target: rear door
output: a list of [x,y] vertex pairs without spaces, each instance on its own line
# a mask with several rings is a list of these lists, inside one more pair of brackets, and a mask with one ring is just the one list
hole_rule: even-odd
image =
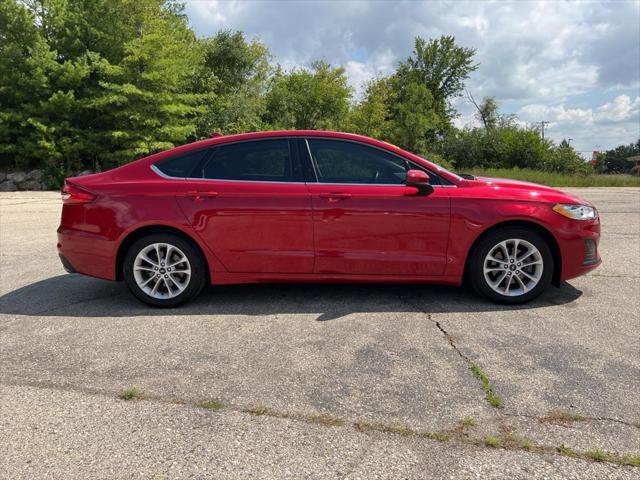
[[226,144],[217,147],[190,178],[186,180],[185,193],[179,197],[179,204],[198,234],[214,253],[229,272],[246,273],[312,273],[314,260],[312,211],[310,195],[304,183],[297,151],[292,150],[290,140],[286,138],[271,138]]
[[309,138],[305,141],[317,183],[307,183],[312,196],[316,250],[316,273],[392,275],[444,275],[450,220],[450,199],[445,188],[435,187],[431,196],[414,195],[415,189],[405,186],[407,169],[416,167],[403,158],[384,150],[356,142],[337,139]]

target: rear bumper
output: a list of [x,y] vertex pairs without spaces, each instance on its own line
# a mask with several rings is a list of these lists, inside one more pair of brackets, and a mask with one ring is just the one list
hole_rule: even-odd
[[114,242],[106,239],[102,236],[79,230],[60,228],[58,230],[58,253],[65,270],[71,273],[78,273],[109,280],[115,280],[115,265]]
[[78,273],[69,260],[61,253],[59,253],[59,257],[65,271],[69,273]]

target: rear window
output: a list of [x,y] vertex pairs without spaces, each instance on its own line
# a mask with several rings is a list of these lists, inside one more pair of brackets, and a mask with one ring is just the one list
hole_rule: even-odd
[[190,177],[197,166],[204,158],[209,151],[207,148],[203,150],[195,151],[168,158],[154,164],[154,166],[164,174],[173,177],[185,178]]

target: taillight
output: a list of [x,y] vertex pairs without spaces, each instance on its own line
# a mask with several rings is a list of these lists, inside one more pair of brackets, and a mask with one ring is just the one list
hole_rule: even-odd
[[96,195],[86,190],[72,184],[65,182],[65,183],[61,191],[62,199],[64,204],[80,204],[89,203],[96,199]]

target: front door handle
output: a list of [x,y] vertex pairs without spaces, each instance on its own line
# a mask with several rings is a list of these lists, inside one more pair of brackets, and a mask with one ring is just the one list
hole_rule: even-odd
[[188,191],[185,195],[195,201],[201,201],[205,198],[214,198],[218,196],[218,192],[210,191]]
[[351,198],[352,195],[350,193],[338,192],[329,192],[327,193],[320,193],[319,196],[320,198],[327,199],[332,202],[335,202],[339,200],[345,200]]

